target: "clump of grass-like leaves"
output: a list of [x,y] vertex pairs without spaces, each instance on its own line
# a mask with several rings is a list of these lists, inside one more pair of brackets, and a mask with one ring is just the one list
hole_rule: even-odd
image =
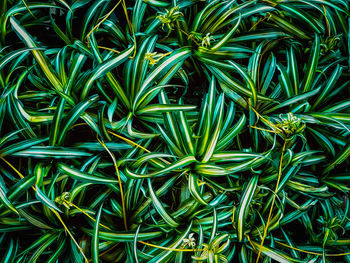
[[249,0],[245,1],[199,0],[51,0],[2,0],[0,6],[0,257],[3,262],[262,262],[350,262],[350,56],[350,13],[348,0]]

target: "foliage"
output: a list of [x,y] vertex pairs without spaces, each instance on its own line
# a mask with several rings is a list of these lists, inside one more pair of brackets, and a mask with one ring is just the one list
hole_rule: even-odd
[[0,252],[2,262],[232,262],[350,262],[350,203],[349,199],[350,131],[350,13],[348,0],[249,0],[245,1],[195,0],[119,0],[55,0],[51,1],[3,0],[0,6]]

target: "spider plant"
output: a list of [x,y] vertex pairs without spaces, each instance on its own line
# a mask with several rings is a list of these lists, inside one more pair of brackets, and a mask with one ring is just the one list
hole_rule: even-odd
[[2,0],[0,6],[0,262],[177,262],[350,262],[349,220],[350,92],[350,13],[348,0],[224,0],[119,0],[51,0]]

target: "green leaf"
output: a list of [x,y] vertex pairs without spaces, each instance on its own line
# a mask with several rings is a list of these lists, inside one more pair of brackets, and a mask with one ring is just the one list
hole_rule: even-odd
[[72,178],[76,180],[81,181],[90,182],[96,184],[113,184],[118,183],[118,180],[116,179],[111,179],[103,177],[101,176],[103,175],[97,176],[88,174],[80,171],[76,169],[70,167],[65,164],[61,163],[59,163],[58,166],[59,170],[63,173],[68,175]]
[[177,111],[187,111],[192,110],[196,108],[196,106],[188,105],[172,105],[158,104],[154,104],[145,107],[137,111],[136,114],[140,115],[145,114],[150,114],[166,112]]
[[175,170],[180,169],[189,165],[195,162],[196,162],[196,158],[193,156],[186,156],[181,159],[166,167],[165,168],[155,172],[146,174],[138,174],[131,172],[127,167],[125,171],[127,176],[131,177],[132,178],[149,178],[153,177],[166,176],[168,172],[169,173]]
[[[115,57],[107,60],[102,63],[96,68],[87,81],[81,94],[81,98],[84,99],[88,94],[90,89],[95,81],[108,73],[113,69],[122,63],[126,61],[131,54],[134,49],[134,47],[132,46],[122,52]],[[116,92],[119,92],[119,89],[117,89]]]
[[19,213],[8,198],[6,194],[6,192],[3,186],[0,183],[0,193],[1,203],[8,209],[19,215]]
[[323,172],[323,173],[327,173],[334,169],[336,165],[338,165],[347,160],[350,155],[350,141],[339,153],[334,161],[326,167],[326,168]]
[[149,190],[153,205],[159,214],[168,225],[174,228],[175,228],[180,225],[167,213],[162,204],[159,200],[153,189],[151,182],[151,181],[148,177],[148,182]]
[[234,216],[237,232],[237,237],[239,242],[242,242],[245,237],[245,222],[246,222],[250,207],[250,205],[254,196],[258,181],[258,176],[254,175],[250,180],[246,186],[244,191],[240,199],[240,203],[238,207],[236,208],[235,213],[235,218]]
[[50,64],[45,56],[37,47],[33,39],[19,23],[15,18],[11,17],[10,18],[10,22],[13,28],[13,29],[26,45],[30,48],[33,55],[40,66],[43,72],[49,81],[56,90],[62,92],[63,90],[62,84],[57,77],[53,71],[53,70]]
[[36,187],[36,198],[46,206],[60,213],[62,213],[62,211],[55,205],[53,201],[49,199],[45,193],[38,187]]
[[307,65],[307,73],[303,81],[304,85],[303,91],[309,91],[312,87],[312,86],[314,79],[315,74],[318,66],[318,62],[320,55],[320,38],[316,33],[314,43],[311,51],[311,55],[309,59],[309,61]]
[[197,175],[193,173],[189,173],[188,178],[189,185],[188,187],[191,194],[195,200],[201,204],[205,205],[209,205],[208,204],[205,200],[205,199],[202,194],[199,188],[198,183],[198,177]]
[[92,243],[91,247],[92,253],[92,258],[94,263],[98,263],[99,261],[99,229],[101,214],[103,206],[104,205],[101,205],[98,211],[95,222],[94,227],[94,233],[92,237]]
[[63,121],[61,130],[60,131],[60,135],[58,140],[58,144],[61,144],[66,135],[68,131],[71,127],[84,112],[89,107],[99,98],[98,95],[94,95],[84,101],[82,101],[73,108]]
[[[108,231],[110,232],[99,231],[99,239],[101,240],[117,242],[132,242],[134,239],[135,234],[134,232],[130,232],[120,231],[122,232]],[[148,240],[152,240],[163,235],[164,234],[160,231],[156,231],[152,232],[146,232],[138,233],[138,240],[143,241]],[[90,235],[93,235],[93,230],[82,228],[83,231]]]

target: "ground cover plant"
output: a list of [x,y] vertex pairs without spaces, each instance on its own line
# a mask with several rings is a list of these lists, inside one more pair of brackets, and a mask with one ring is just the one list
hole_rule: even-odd
[[2,0],[0,6],[0,262],[306,262],[350,262],[350,159],[350,3],[346,0],[168,0],[36,0]]

